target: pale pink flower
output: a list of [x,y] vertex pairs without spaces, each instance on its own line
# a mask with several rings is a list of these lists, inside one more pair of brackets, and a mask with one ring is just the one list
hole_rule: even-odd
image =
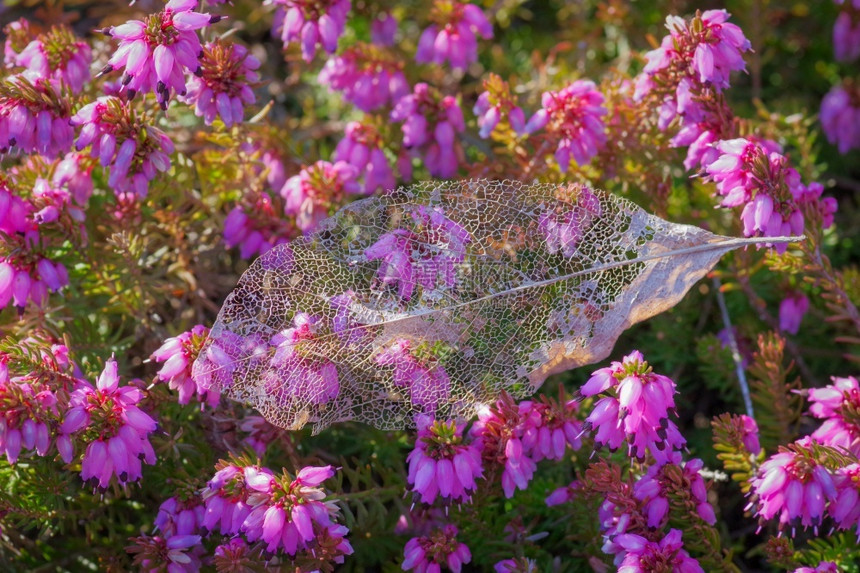
[[59,93],[65,87],[75,94],[79,94],[90,79],[91,50],[88,44],[76,37],[72,31],[65,26],[54,26],[47,31],[38,35],[25,48],[15,55],[14,64],[33,72],[43,79],[49,80]]

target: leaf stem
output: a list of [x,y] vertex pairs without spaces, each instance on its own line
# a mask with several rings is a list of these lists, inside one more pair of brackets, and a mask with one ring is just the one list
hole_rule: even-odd
[[746,412],[748,416],[754,420],[754,411],[750,391],[738,345],[734,333],[732,324],[723,293],[721,290],[721,283],[717,277],[713,277],[712,280],[716,293],[717,299],[730,348],[743,399]]

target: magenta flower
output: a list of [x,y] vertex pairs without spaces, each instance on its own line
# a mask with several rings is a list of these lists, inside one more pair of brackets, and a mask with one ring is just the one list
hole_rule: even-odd
[[667,464],[649,466],[646,474],[639,478],[634,485],[633,493],[635,498],[642,502],[644,511],[647,516],[647,526],[657,528],[665,525],[664,520],[668,515],[670,504],[669,494],[677,487],[675,472],[668,472],[671,466],[677,466],[681,467],[682,482],[685,489],[689,490],[692,502],[696,503],[696,512],[703,521],[711,525],[716,524],[716,516],[712,507],[708,501],[706,484],[700,473],[704,465],[701,459],[694,459],[682,464],[680,453],[674,452],[672,461]]
[[471,553],[466,545],[456,540],[458,530],[456,526],[449,524],[431,532],[428,536],[414,537],[407,542],[404,549],[404,560],[401,567],[404,571],[414,570],[418,572],[426,572],[439,571],[443,565],[455,573],[460,573],[463,564],[471,562]]
[[463,426],[453,421],[449,422],[433,421],[430,417],[422,415],[418,419],[418,435],[415,446],[407,458],[409,464],[408,481],[423,503],[432,504],[437,496],[459,502],[468,501],[477,486],[476,480],[483,476],[481,461],[482,444],[480,439],[473,439],[467,444],[463,443]]
[[742,441],[747,451],[756,456],[761,452],[761,448],[759,440],[759,430],[757,424],[754,419],[746,415],[739,415],[738,417],[740,420],[742,428]]
[[141,460],[150,465],[155,464],[156,458],[148,437],[157,427],[156,421],[136,406],[143,399],[143,394],[137,387],[127,386],[120,388],[116,361],[112,358],[107,361],[95,387],[88,382],[82,380],[69,398],[69,409],[60,428],[60,434],[71,436],[86,430],[85,437],[89,441],[82,459],[81,477],[85,481],[91,481],[93,485],[103,489],[107,488],[114,476],[120,484],[138,481],[142,476]]
[[820,464],[810,448],[814,442],[809,436],[796,442],[790,448],[780,447],[780,451],[766,460],[759,468],[758,473],[751,481],[751,501],[746,509],[755,508],[755,514],[762,520],[768,520],[778,516],[780,529],[790,526],[792,536],[797,526],[812,527],[817,530],[825,514],[825,507],[828,501],[833,501],[837,494],[832,473],[824,466]]
[[241,422],[239,429],[246,434],[241,441],[252,448],[258,457],[262,458],[265,454],[270,443],[274,442],[281,435],[281,431],[278,427],[274,426],[260,416],[246,416]]
[[384,152],[384,143],[378,132],[373,126],[356,122],[350,122],[346,127],[345,136],[337,145],[333,157],[334,162],[347,162],[358,170],[359,177],[363,178],[363,186],[366,193],[374,192],[378,190],[387,191],[395,188],[396,182],[389,162]]
[[426,290],[436,289],[440,281],[445,288],[454,286],[456,279],[456,265],[464,260],[467,245],[472,239],[463,227],[447,218],[439,207],[431,209],[420,205],[411,212],[412,228],[401,228],[384,234],[372,245],[365,250],[365,255],[369,261],[382,260],[377,276],[383,287],[398,284],[398,295],[405,301],[410,301],[417,285]]
[[418,358],[415,351],[411,348],[412,341],[405,339],[397,339],[389,346],[376,355],[375,361],[378,365],[391,368],[393,383],[398,386],[408,389],[412,404],[426,414],[434,414],[438,407],[449,402],[450,396],[451,382],[445,369],[434,357]]
[[377,45],[360,43],[345,49],[338,55],[328,59],[318,76],[320,84],[328,86],[331,91],[340,92],[345,100],[364,112],[370,112],[386,105],[393,104],[411,92],[403,72],[404,64],[395,54]]
[[518,404],[520,419],[518,432],[521,436],[524,453],[536,463],[544,459],[560,460],[564,458],[568,447],[577,450],[581,447],[582,424],[577,417],[578,405],[575,400],[558,401],[542,396],[540,401],[523,401]]
[[6,77],[0,81],[0,153],[15,147],[26,153],[39,153],[48,157],[55,157],[63,154],[70,149],[74,134],[70,124],[71,108],[70,101],[54,88],[49,80],[41,77],[37,72],[28,70],[19,74]]
[[15,66],[15,61],[19,53],[23,51],[31,42],[34,38],[34,32],[31,28],[30,23],[25,17],[8,23],[2,30],[5,37],[4,48],[4,62],[6,68],[11,68]]
[[221,394],[199,387],[191,375],[191,368],[209,334],[209,328],[198,324],[189,331],[167,339],[151,356],[152,360],[164,363],[157,375],[159,380],[168,383],[169,387],[179,392],[178,403],[187,404],[196,395],[197,399],[213,408],[218,405]]
[[187,72],[197,73],[200,67],[198,59],[201,51],[200,41],[195,31],[218,21],[221,17],[193,11],[197,4],[197,0],[170,0],[162,11],[150,15],[144,21],[131,20],[119,26],[111,27],[107,32],[120,43],[102,73],[123,69],[122,85],[132,99],[137,92],[147,93],[154,90],[161,108],[166,110],[172,91],[182,95],[186,93],[185,76]]
[[833,33],[833,39],[834,57],[837,61],[848,62],[860,57],[860,19],[857,18],[860,13],[860,6],[850,0],[844,2],[836,0],[838,4],[842,4],[843,6],[834,24]]
[[[41,376],[29,376],[10,378],[7,364],[8,356],[2,355],[0,359],[0,452],[5,453],[8,463],[15,464],[21,453],[34,452],[40,456],[47,456],[51,452],[53,439],[53,430],[60,415],[56,393],[51,387],[40,380]],[[48,370],[60,370],[55,360],[43,360]]]
[[451,96],[442,96],[423,82],[415,85],[413,93],[402,97],[395,106],[390,115],[391,121],[402,121],[403,146],[414,154],[423,152],[425,165],[432,176],[445,178],[453,177],[458,171],[458,151],[460,147],[455,134],[466,131],[462,111],[456,99]]
[[836,146],[841,154],[847,154],[850,150],[860,148],[860,105],[860,90],[847,82],[831,89],[821,102],[820,119],[825,136],[830,143]]
[[854,463],[838,469],[835,474],[834,481],[836,488],[836,497],[829,506],[829,514],[839,529],[849,529],[854,528],[856,535],[860,536],[860,464]]
[[477,60],[477,43],[476,34],[485,39],[490,39],[494,36],[492,26],[481,9],[476,5],[453,0],[435,0],[430,19],[435,23],[424,30],[419,40],[415,60],[420,63],[434,63],[441,66],[447,59],[454,69],[464,69]]
[[66,189],[71,196],[74,203],[81,207],[86,207],[93,190],[93,183],[92,176],[93,162],[84,155],[76,152],[70,152],[56,166],[51,179],[53,187]]
[[494,571],[497,573],[538,573],[539,570],[536,562],[530,559],[524,558],[520,558],[516,559],[505,559],[494,564]]
[[567,172],[571,159],[581,166],[588,164],[606,142],[605,126],[602,117],[608,113],[603,104],[604,98],[593,82],[586,80],[578,80],[558,92],[544,92],[542,96],[542,108],[529,119],[524,129],[529,134],[545,127],[549,133],[559,143],[554,156],[563,174]]
[[270,361],[271,369],[276,375],[271,378],[267,387],[271,396],[277,396],[287,408],[294,402],[304,404],[325,404],[337,398],[340,388],[337,368],[333,362],[321,357],[305,356],[302,350],[302,342],[314,339],[317,335],[316,328],[317,319],[304,313],[296,313],[293,319],[294,326],[274,335],[269,343],[276,348]]
[[351,8],[350,0],[267,0],[267,3],[278,6],[275,21],[274,33],[279,36],[285,45],[296,42],[301,44],[302,57],[307,62],[311,62],[316,54],[317,45],[321,45],[328,54],[332,54],[337,50],[338,40],[344,31],[347,17]]
[[545,502],[548,507],[551,507],[568,503],[575,499],[577,495],[577,491],[582,487],[579,481],[574,481],[568,485],[554,490],[545,498]]
[[201,557],[206,553],[199,535],[176,535],[171,537],[151,536],[142,536],[129,539],[135,543],[125,549],[134,556],[133,562],[137,569],[145,573],[156,573],[164,571],[171,573],[197,573],[202,567]]
[[660,464],[670,461],[671,452],[681,449],[685,443],[676,426],[669,418],[669,411],[674,409],[675,383],[667,377],[654,373],[639,351],[635,351],[618,362],[612,362],[611,366],[595,371],[579,392],[585,397],[610,392],[596,402],[591,414],[586,419],[586,426],[593,430],[595,442],[615,450],[627,441],[629,454],[642,460],[649,451]]
[[285,202],[285,214],[295,216],[296,226],[304,233],[309,233],[338,206],[342,205],[348,194],[356,194],[361,192],[361,188],[356,179],[357,169],[347,163],[339,161],[333,164],[325,161],[318,161],[313,165],[303,168],[301,172],[287,180],[280,192]]
[[538,227],[544,236],[547,251],[551,254],[560,253],[566,257],[574,256],[577,252],[577,246],[583,237],[585,232],[592,226],[594,220],[600,217],[602,210],[598,197],[587,187],[581,186],[574,200],[577,207],[559,217],[556,212],[547,211],[540,214]]
[[198,71],[189,81],[187,92],[181,100],[194,105],[196,116],[203,117],[206,124],[211,125],[218,116],[226,127],[242,123],[244,115],[244,106],[254,104],[256,99],[251,86],[260,80],[257,71],[261,63],[243,46],[217,39],[203,46]]
[[523,135],[525,131],[525,117],[521,108],[515,104],[514,100],[510,93],[510,89],[507,83],[494,73],[484,82],[485,91],[480,94],[472,112],[477,116],[479,129],[479,137],[488,138],[500,123],[506,121],[516,135]]
[[833,384],[820,388],[813,388],[808,391],[808,398],[811,403],[809,412],[813,417],[825,420],[822,424],[811,436],[816,442],[833,447],[846,449],[860,456],[860,424],[857,419],[857,413],[860,409],[860,386],[856,377],[832,377]]
[[169,539],[177,535],[193,535],[200,532],[204,515],[204,507],[199,497],[192,495],[183,498],[171,497],[164,501],[159,508],[154,524],[156,531],[161,532],[164,537]]
[[809,300],[803,293],[797,292],[783,299],[780,305],[779,310],[779,321],[780,329],[790,334],[796,334],[799,330],[801,322],[809,307]]
[[171,163],[170,156],[174,149],[172,141],[160,130],[144,122],[137,117],[130,103],[113,96],[104,96],[81,108],[72,119],[72,124],[82,127],[76,143],[78,151],[91,146],[90,156],[99,158],[100,165],[111,168],[107,184],[120,196],[127,194],[141,198],[147,194],[149,182],[160,172],[168,171]]
[[65,87],[75,94],[79,94],[90,79],[91,49],[87,43],[77,38],[71,30],[64,26],[53,26],[50,30],[37,36],[11,60],[7,54],[7,62],[24,68],[34,73],[41,79],[49,80],[58,93]]
[[614,541],[623,551],[615,558],[619,573],[647,573],[655,571],[669,571],[681,573],[705,573],[698,562],[694,559],[683,549],[682,534],[680,530],[671,529],[659,543],[648,540],[638,535],[632,534],[622,534],[615,537]]
[[[239,204],[232,209],[224,220],[223,236],[225,244],[230,248],[238,246],[241,258],[246,259],[266,253],[274,246],[287,243],[300,234],[294,222],[283,217],[284,207],[280,196],[272,196],[266,191],[246,193]],[[287,178],[274,174],[271,178],[282,188]]]

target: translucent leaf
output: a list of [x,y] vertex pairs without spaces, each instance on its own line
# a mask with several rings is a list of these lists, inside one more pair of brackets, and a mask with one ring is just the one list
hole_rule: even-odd
[[729,250],[762,240],[725,238],[691,226],[673,224],[650,215],[628,201],[578,185],[526,184],[511,182],[466,181],[421,184],[350,204],[322,223],[317,233],[270,250],[251,266],[228,297],[192,372],[198,383],[255,406],[272,424],[294,430],[313,422],[315,432],[337,421],[356,420],[387,430],[413,426],[416,413],[426,413],[445,418],[473,415],[478,406],[491,402],[504,390],[519,398],[533,393],[550,374],[601,360],[609,354],[618,336],[628,327],[671,307]]

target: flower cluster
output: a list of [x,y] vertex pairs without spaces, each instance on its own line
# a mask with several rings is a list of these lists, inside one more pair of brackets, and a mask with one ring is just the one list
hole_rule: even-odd
[[612,362],[611,366],[595,371],[579,392],[586,397],[601,394],[608,394],[599,399],[590,415],[586,419],[586,426],[593,430],[595,443],[607,446],[614,451],[626,442],[629,454],[643,460],[648,452],[661,464],[670,461],[672,452],[683,448],[685,441],[674,423],[669,418],[669,411],[674,409],[675,383],[668,377],[654,373],[640,352],[634,351],[619,362]]
[[429,209],[420,205],[411,214],[412,228],[400,228],[384,234],[363,252],[369,261],[382,260],[376,276],[383,287],[397,285],[399,297],[409,302],[418,286],[429,291],[439,286],[452,287],[456,280],[456,265],[464,260],[467,245],[471,240],[469,233],[460,225],[446,217],[440,208]]
[[835,0],[837,4],[841,4],[842,8],[834,24],[833,33],[833,40],[834,56],[837,61],[849,62],[860,57],[860,2],[856,0]]
[[820,119],[822,128],[827,139],[831,144],[836,145],[839,152],[844,154],[853,149],[860,149],[860,98],[860,88],[850,81],[846,81],[831,89],[821,102]]
[[390,115],[393,121],[402,122],[403,146],[413,154],[423,153],[425,165],[432,176],[446,178],[454,177],[458,169],[458,151],[460,147],[456,134],[466,131],[462,110],[454,96],[442,96],[425,83],[415,84],[413,93],[402,97],[395,106]]
[[833,384],[820,388],[813,388],[808,391],[808,398],[811,403],[809,412],[813,417],[824,420],[822,424],[811,436],[816,442],[838,448],[843,448],[852,452],[856,455],[860,455],[860,386],[856,377],[833,377]]
[[478,117],[479,137],[488,138],[500,123],[507,120],[511,130],[517,135],[523,135],[525,131],[525,118],[523,110],[515,104],[508,85],[501,77],[495,74],[490,74],[483,84],[485,91],[480,94],[472,111]]
[[202,49],[196,31],[218,21],[220,17],[192,11],[197,7],[197,0],[170,0],[162,11],[149,15],[144,21],[131,20],[119,26],[112,27],[106,32],[120,43],[102,73],[123,69],[122,85],[132,99],[137,92],[146,93],[155,90],[157,101],[166,110],[172,91],[182,95],[186,94],[186,72],[197,73],[200,67],[198,58]]
[[330,215],[333,209],[343,204],[347,195],[361,193],[361,187],[356,178],[358,174],[355,167],[342,161],[332,163],[321,160],[305,168],[297,175],[290,177],[279,192],[285,202],[285,213],[295,217],[296,226],[304,233],[311,233],[321,221]]
[[224,219],[223,236],[225,244],[231,248],[239,245],[240,258],[247,259],[266,253],[274,246],[286,243],[299,234],[292,222],[283,217],[282,199],[278,196],[274,198],[265,192],[251,192],[244,195],[241,203],[233,208]]
[[646,54],[647,64],[636,80],[634,98],[638,101],[652,101],[659,110],[658,128],[665,131],[676,117],[680,119],[680,129],[671,142],[676,147],[689,146],[685,167],[692,169],[699,165],[705,167],[713,157],[710,148],[713,143],[730,135],[732,127],[726,117],[724,101],[718,95],[729,86],[730,72],[746,70],[742,55],[752,47],[739,27],[727,21],[730,15],[724,10],[710,10],[695,16],[689,24],[677,16],[667,16],[666,26],[671,33],[663,38],[660,47]]
[[757,475],[752,479],[751,500],[746,509],[754,507],[756,515],[764,521],[778,516],[780,528],[790,527],[793,535],[798,525],[817,529],[825,515],[825,506],[836,498],[837,492],[833,476],[812,451],[813,440],[808,437],[795,443],[791,448],[781,447],[779,452],[766,460],[759,468]]
[[260,80],[257,71],[261,63],[241,45],[217,39],[206,44],[202,48],[198,72],[189,80],[186,93],[182,99],[186,102],[194,105],[196,115],[203,118],[206,125],[211,125],[218,116],[227,127],[243,122],[244,106],[254,104],[256,99],[251,86]]
[[70,149],[74,136],[73,130],[70,124],[71,104],[52,84],[50,80],[43,77],[36,71],[28,70],[19,74],[6,77],[0,80],[0,154],[14,147],[26,153],[36,152],[48,157],[53,157],[63,154]]
[[79,151],[90,145],[90,155],[97,158],[103,167],[111,166],[108,184],[118,195],[130,194],[142,199],[147,193],[149,182],[160,172],[168,170],[171,164],[170,155],[174,149],[173,142],[160,130],[138,118],[131,103],[112,96],[103,96],[81,108],[72,119],[73,124],[82,127],[75,145]]
[[779,309],[779,319],[780,329],[790,334],[797,334],[800,328],[801,322],[809,307],[809,300],[802,292],[796,292],[782,300]]
[[178,400],[180,404],[187,404],[196,394],[197,399],[213,408],[218,405],[220,398],[218,393],[200,387],[193,379],[191,375],[191,367],[209,333],[209,329],[201,325],[197,325],[189,331],[184,332],[175,337],[168,338],[151,356],[152,360],[164,363],[157,375],[159,380],[167,383],[171,389],[178,391]]
[[[798,172],[788,165],[788,161],[771,142],[758,142],[742,138],[721,141],[715,146],[719,154],[704,170],[716,184],[718,194],[723,197],[721,207],[743,207],[741,217],[745,236],[785,236],[802,234],[804,227],[804,217],[799,205],[805,199],[809,189],[802,184]],[[787,246],[781,245],[776,250],[784,251]]]
[[404,560],[401,567],[404,571],[415,570],[417,573],[439,571],[443,565],[455,573],[460,573],[463,564],[471,562],[471,553],[464,543],[457,541],[456,537],[458,530],[456,526],[449,524],[431,532],[428,536],[414,537],[407,542],[404,551]]
[[391,369],[393,382],[396,386],[408,389],[410,402],[422,412],[432,416],[440,405],[446,403],[450,398],[451,381],[444,367],[432,353],[423,348],[413,348],[413,342],[408,339],[397,339],[374,357],[377,365]]
[[620,548],[620,552],[616,555],[615,562],[620,573],[634,573],[650,571],[669,571],[683,573],[705,573],[700,564],[683,549],[682,532],[677,529],[671,529],[659,542],[651,541],[639,535],[633,534],[624,534],[616,536],[614,543]]
[[248,542],[262,541],[270,553],[284,552],[291,557],[306,549],[326,550],[330,561],[343,564],[344,556],[352,554],[352,548],[345,537],[349,530],[334,522],[338,512],[334,502],[326,499],[326,494],[319,486],[336,473],[331,466],[303,468],[293,477],[285,473],[278,477],[268,469],[240,462],[230,463],[222,461],[216,466],[218,470],[201,495],[206,502],[202,525],[208,530],[218,530],[225,535],[243,534]]
[[39,78],[50,81],[54,88],[59,94],[65,87],[75,94],[79,94],[90,79],[91,50],[89,44],[76,37],[71,30],[64,26],[53,26],[50,30],[35,37],[23,49],[16,53],[10,44],[6,54],[7,66],[17,66],[32,72]]
[[357,122],[350,122],[346,127],[344,138],[338,144],[332,157],[335,162],[343,161],[350,164],[358,170],[359,177],[363,178],[363,187],[365,192],[384,191],[392,190],[396,185],[396,181],[388,160],[384,152],[384,143],[377,129],[371,125]]
[[441,66],[447,60],[454,69],[464,69],[477,60],[477,40],[475,34],[479,34],[484,39],[490,39],[494,36],[492,26],[480,8],[474,4],[464,3],[457,0],[435,0],[430,18],[435,22],[425,30],[419,39],[416,58],[419,63],[434,63]]
[[707,499],[706,485],[700,473],[704,465],[701,459],[693,459],[681,465],[681,453],[675,452],[672,462],[662,465],[650,465],[646,473],[634,484],[633,495],[642,502],[648,526],[656,528],[664,525],[670,509],[670,495],[678,502],[678,489],[682,490],[688,497],[689,502],[695,506],[695,511],[704,522],[713,525],[716,521],[715,513]]
[[480,439],[473,439],[468,443],[463,442],[463,426],[454,422],[433,421],[429,416],[420,416],[418,422],[418,435],[415,446],[407,458],[409,469],[407,479],[423,503],[432,504],[437,496],[455,501],[467,501],[477,486],[476,479],[483,477],[483,469],[481,463],[482,444]]
[[116,360],[112,358],[107,361],[95,387],[82,379],[69,398],[69,408],[62,421],[58,445],[63,460],[68,463],[74,458],[71,439],[74,435],[87,444],[82,461],[81,478],[103,489],[107,488],[114,476],[120,484],[138,481],[142,476],[142,460],[151,466],[156,460],[155,453],[149,441],[149,436],[157,427],[156,421],[136,405],[144,398],[141,390],[134,386],[119,387],[119,378]]
[[328,59],[318,77],[319,83],[328,86],[331,91],[340,92],[345,100],[364,112],[370,112],[389,104],[393,104],[411,92],[403,71],[405,64],[388,50],[374,44],[359,43],[345,49],[338,55]]
[[567,447],[577,450],[581,447],[580,434],[582,433],[579,422],[576,418],[577,407],[573,400],[562,400],[556,401],[543,397],[540,402],[524,401],[517,404],[508,396],[503,396],[493,408],[479,411],[478,419],[469,431],[473,439],[480,439],[484,445],[483,461],[491,467],[502,467],[501,486],[506,497],[512,497],[516,489],[526,490],[537,468],[537,462],[546,459],[559,460],[563,458]]
[[567,173],[572,158],[580,167],[588,164],[606,142],[605,126],[602,117],[607,114],[603,96],[596,88],[595,84],[588,80],[578,80],[557,92],[544,92],[542,96],[542,109],[537,111],[528,121],[524,128],[525,132],[532,133],[545,127],[552,138],[557,141],[555,158],[562,173]]
[[268,0],[279,8],[275,18],[275,34],[280,37],[285,45],[295,42],[301,43],[302,58],[307,62],[311,62],[315,56],[318,43],[328,54],[332,54],[337,50],[338,40],[344,31],[351,4],[350,0]]

